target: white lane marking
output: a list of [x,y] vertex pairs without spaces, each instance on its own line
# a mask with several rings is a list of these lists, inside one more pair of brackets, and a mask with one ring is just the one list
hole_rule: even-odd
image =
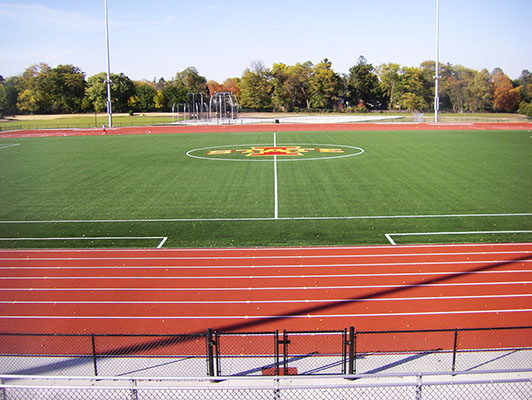
[[244,316],[240,315],[230,316],[226,315],[222,316],[200,316],[196,315],[180,316],[85,316],[56,316],[52,315],[44,316],[15,315],[11,316],[0,316],[0,319],[96,319],[109,320],[113,319],[120,320],[139,319],[154,320],[158,319],[163,320],[180,320],[184,319],[188,320],[201,319],[207,320],[228,319],[279,319],[302,318],[335,318],[358,317],[382,317],[432,315],[451,315],[468,314],[515,313],[532,312],[532,309],[495,309],[491,310],[471,310],[449,311],[406,312],[400,312],[357,314],[308,314],[276,315],[248,315]]
[[115,288],[103,287],[105,288],[85,287],[41,288],[2,288],[2,291],[26,291],[30,292],[35,291],[126,291],[130,292],[135,291],[168,291],[177,292],[182,291],[186,292],[193,291],[217,291],[253,291],[298,290],[329,290],[352,289],[400,289],[419,287],[449,287],[480,286],[517,285],[525,285],[532,284],[532,281],[485,282],[453,283],[423,283],[415,284],[395,285],[391,284],[387,285],[353,285],[331,286],[295,286],[273,287],[242,287],[238,288],[232,287],[220,287],[216,288],[208,287],[155,287],[151,288],[143,287],[135,287]]
[[182,300],[175,300],[155,301],[151,300],[143,301],[142,300],[134,301],[123,300],[119,301],[100,301],[102,300],[86,301],[68,300],[64,301],[50,300],[0,300],[0,304],[110,304],[114,305],[127,304],[194,304],[198,305],[205,304],[272,304],[327,303],[348,303],[371,302],[402,301],[439,300],[485,299],[513,298],[532,297],[532,294],[509,294],[497,295],[490,294],[486,295],[459,296],[419,297],[382,298],[372,299],[311,299],[289,300],[206,300],[203,301],[199,300],[190,301]]
[[450,276],[454,277],[463,275],[502,274],[527,273],[532,273],[532,270],[501,270],[499,271],[462,271],[426,272],[422,273],[418,272],[408,273],[379,273],[357,274],[313,274],[283,275],[232,275],[224,276],[220,275],[210,276],[100,276],[4,276],[0,277],[0,281],[3,280],[62,280],[66,279],[71,280],[111,280],[122,279],[126,280],[133,279],[144,279],[151,280],[155,279],[166,280],[197,280],[252,279],[301,279],[324,278],[348,278],[381,277],[383,278],[401,276]]

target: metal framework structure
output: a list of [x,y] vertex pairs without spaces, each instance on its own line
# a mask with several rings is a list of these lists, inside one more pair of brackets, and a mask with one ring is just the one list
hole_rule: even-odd
[[208,122],[216,120],[216,124],[222,124],[229,123],[237,117],[239,110],[239,105],[238,101],[232,92],[215,92],[215,94],[207,99],[202,93],[188,93],[188,99],[187,103],[183,104],[183,113],[184,119],[188,119],[193,121],[200,122],[198,121]]

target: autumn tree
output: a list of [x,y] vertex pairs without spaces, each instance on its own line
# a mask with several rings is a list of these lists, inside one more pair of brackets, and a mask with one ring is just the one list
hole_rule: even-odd
[[236,97],[239,102],[240,100],[240,78],[227,78],[224,82],[223,84],[225,91],[230,92]]
[[157,89],[153,99],[154,104],[154,108],[158,111],[163,111],[166,105],[166,100],[164,96],[163,92],[160,88],[158,91]]
[[447,92],[452,105],[453,111],[462,113],[465,111],[472,111],[474,107],[471,90],[476,72],[460,65],[455,65],[450,71],[450,75],[442,84],[442,89]]
[[220,92],[224,92],[225,90],[224,85],[217,82],[213,80],[209,80],[206,85],[208,85],[207,86],[209,93],[210,96],[214,96],[215,93]]
[[494,98],[493,102],[495,111],[508,112],[514,112],[517,108],[519,104],[519,90],[513,87],[513,84],[500,68],[497,68],[492,72],[494,85]]

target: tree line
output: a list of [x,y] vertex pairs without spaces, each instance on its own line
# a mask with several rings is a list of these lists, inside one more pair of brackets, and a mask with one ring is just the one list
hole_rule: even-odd
[[[316,64],[309,61],[292,65],[277,63],[269,68],[259,61],[251,63],[241,77],[230,78],[219,84],[202,76],[195,67],[189,67],[175,75],[172,80],[134,81],[122,73],[110,75],[111,98],[114,112],[131,112],[171,111],[177,105],[189,102],[189,93],[200,93],[207,98],[217,92],[233,92],[243,109],[283,111],[328,111],[361,112],[380,110],[401,111],[429,111],[434,109],[434,94],[435,61],[425,61],[417,68],[391,63],[386,63],[375,67],[361,55],[346,75],[335,72],[330,61],[325,59]],[[53,68],[46,63],[29,66],[22,75],[3,78],[0,74],[0,115],[31,114],[58,114],[100,112],[105,111],[107,98],[106,73],[100,73],[87,78],[81,69],[72,65],[59,65]],[[532,73],[524,69],[519,78],[513,81],[499,68],[490,72],[486,69],[478,71],[460,65],[440,64],[440,109],[456,112],[518,112],[532,116]]]

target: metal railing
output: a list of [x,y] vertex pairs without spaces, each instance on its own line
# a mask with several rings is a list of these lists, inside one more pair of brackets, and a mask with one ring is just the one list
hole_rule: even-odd
[[521,400],[532,398],[532,370],[526,373],[499,375],[472,375],[462,374],[451,376],[442,374],[392,375],[363,376],[359,375],[350,375],[342,379],[330,376],[317,379],[311,377],[241,378],[204,378],[198,377],[187,379],[165,378],[133,378],[103,377],[96,379],[81,379],[77,377],[62,377],[0,376],[0,396],[3,400],[28,399],[136,399],[170,400],[187,398],[191,400],[230,399],[306,399],[350,399],[354,398],[375,399],[409,399],[414,400],[437,399],[470,399],[484,398]]
[[390,331],[357,331],[353,328],[338,331],[316,332],[215,332],[211,330],[199,334],[167,335],[76,334],[40,334],[0,333],[0,374],[23,375],[113,376],[170,376],[174,377],[201,376],[219,377],[238,376],[325,375],[377,374],[385,372],[397,373],[486,371],[501,370],[532,369],[532,326],[502,328]]

